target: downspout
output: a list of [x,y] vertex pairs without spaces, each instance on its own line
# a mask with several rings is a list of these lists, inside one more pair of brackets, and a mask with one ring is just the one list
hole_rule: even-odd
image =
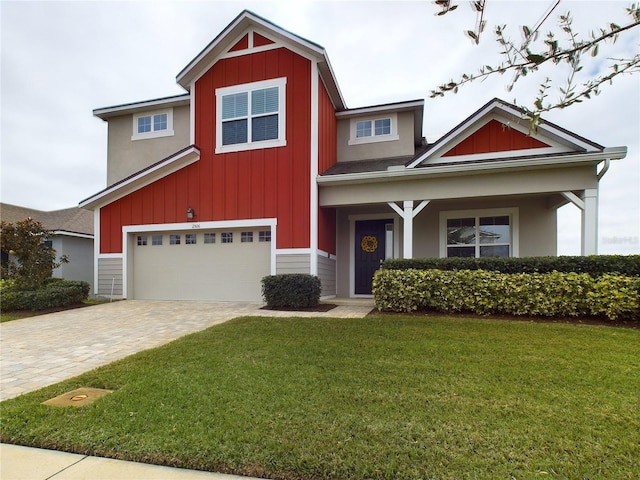
[[607,157],[604,161],[604,165],[600,172],[597,175],[597,179],[599,183],[602,178],[607,172],[610,166],[610,159],[608,158]]

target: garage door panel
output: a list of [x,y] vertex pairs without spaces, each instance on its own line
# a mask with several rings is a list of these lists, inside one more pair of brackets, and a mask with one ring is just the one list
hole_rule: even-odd
[[[218,230],[174,232],[171,235],[180,235],[180,244],[171,245],[169,233],[146,233],[147,245],[138,245],[139,241],[134,241],[134,255],[132,276],[133,290],[133,297],[139,299],[180,300],[251,301],[261,301],[261,290],[260,279],[270,274],[271,242],[259,242],[259,231],[243,230]],[[253,242],[242,242],[242,232],[253,231]],[[215,243],[204,243],[205,233],[215,234]],[[222,233],[232,233],[232,243],[222,243]],[[152,245],[153,235],[162,235],[162,245]],[[195,235],[195,244],[186,244],[186,234]]]

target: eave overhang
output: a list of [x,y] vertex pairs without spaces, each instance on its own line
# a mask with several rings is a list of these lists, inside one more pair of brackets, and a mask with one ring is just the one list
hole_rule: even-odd
[[112,117],[165,108],[184,106],[188,106],[190,102],[190,94],[181,94],[174,96],[166,97],[144,101],[94,109],[93,115],[104,120]]
[[627,152],[627,147],[604,148],[603,151],[531,158],[500,159],[495,161],[475,162],[444,165],[437,165],[419,168],[392,167],[386,171],[365,172],[336,175],[318,176],[317,181],[320,186],[337,186],[409,180],[450,176],[463,176],[485,174],[497,171],[523,171],[537,169],[562,168],[583,165],[596,165],[603,161],[623,159]]
[[104,206],[138,190],[197,161],[200,159],[200,151],[194,144],[160,161],[112,185],[92,196],[80,202],[78,207],[90,210]]

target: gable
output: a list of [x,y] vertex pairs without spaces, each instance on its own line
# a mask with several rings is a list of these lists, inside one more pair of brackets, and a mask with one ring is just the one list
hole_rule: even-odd
[[498,99],[489,102],[434,143],[407,164],[407,168],[425,167],[434,165],[497,161],[516,159],[524,161],[528,158],[586,153],[602,151],[603,147],[543,119],[534,132],[529,129],[529,117],[522,109]]
[[550,147],[550,145],[514,129],[497,120],[491,119],[488,123],[446,152],[443,157],[501,152],[513,150],[520,150]]
[[346,108],[332,68],[324,48],[299,36],[287,31],[249,11],[245,10],[237,17],[178,74],[176,80],[185,90],[190,91],[197,81],[220,60],[246,54],[266,51],[283,47],[315,63],[336,110],[342,110]]

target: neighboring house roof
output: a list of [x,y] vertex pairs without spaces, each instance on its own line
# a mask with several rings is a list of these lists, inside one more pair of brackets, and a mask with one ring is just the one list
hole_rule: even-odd
[[4,221],[10,223],[15,223],[30,218],[40,222],[46,230],[53,231],[56,235],[87,236],[93,237],[94,231],[94,218],[92,212],[75,207],[60,210],[48,211],[43,211],[14,205],[5,203],[0,203],[0,218]]

